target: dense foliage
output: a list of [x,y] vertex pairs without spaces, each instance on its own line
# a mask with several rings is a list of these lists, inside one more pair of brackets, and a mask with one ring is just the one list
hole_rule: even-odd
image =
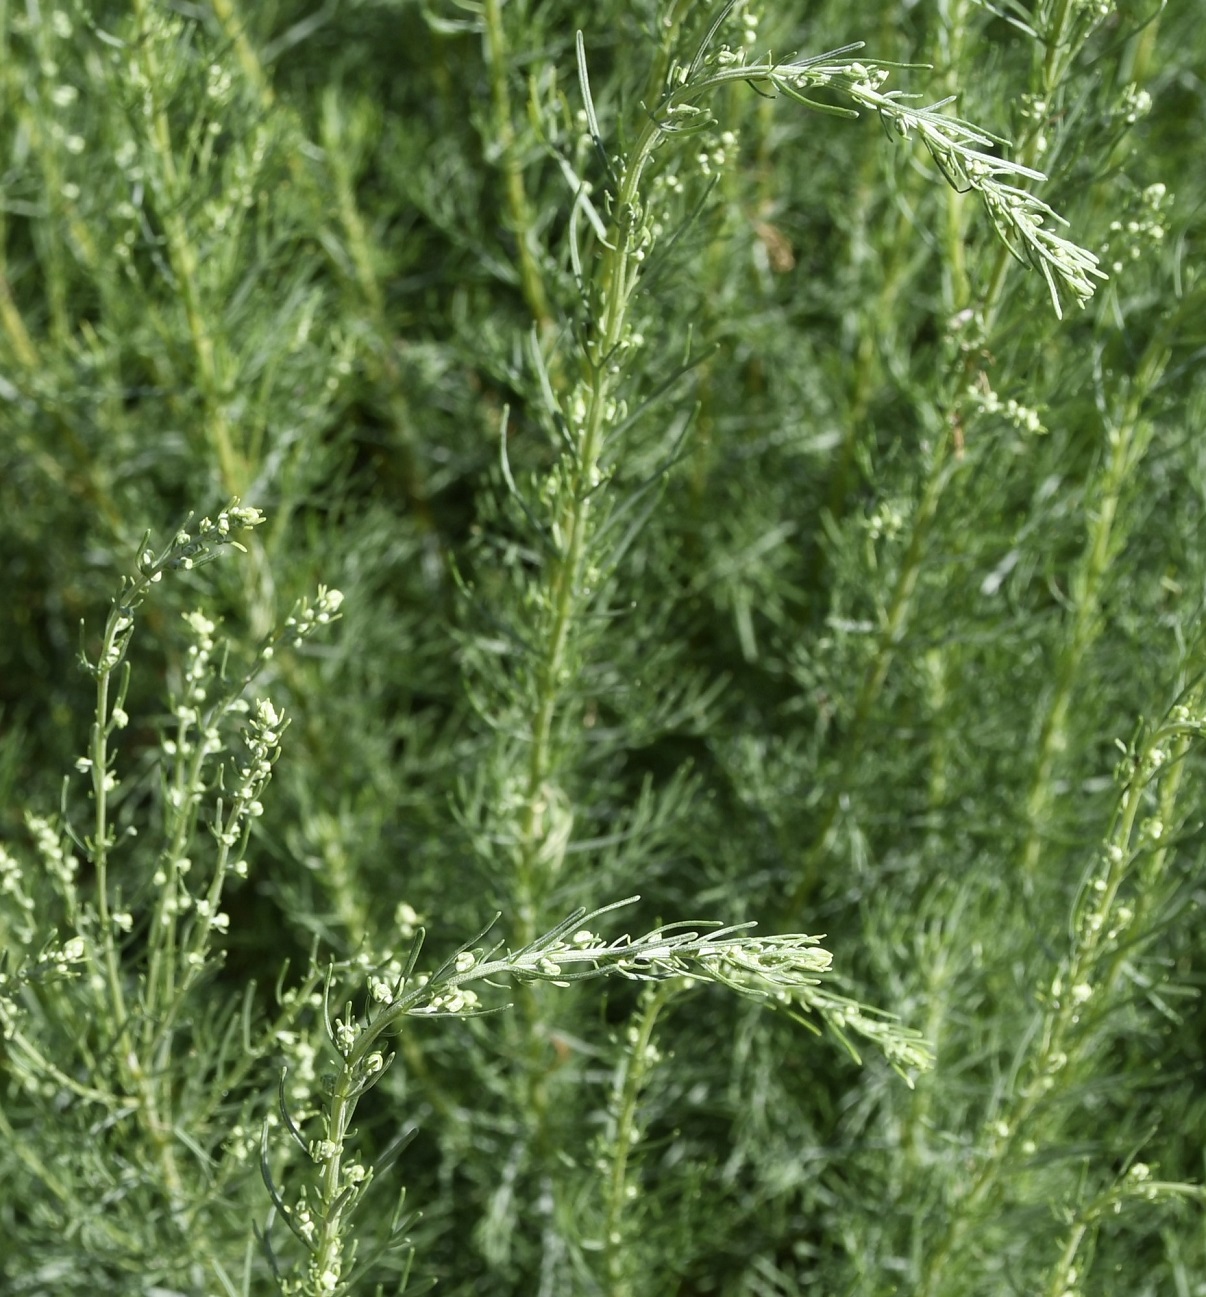
[[1203,884],[1206,298],[1201,269],[1206,40],[1192,4],[1154,0],[736,0],[421,0],[0,3],[0,1285],[6,1293],[374,1293],[670,1295],[1206,1294]]

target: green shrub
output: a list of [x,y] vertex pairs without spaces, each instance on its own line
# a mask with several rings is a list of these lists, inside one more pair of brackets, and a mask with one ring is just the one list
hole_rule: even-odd
[[1199,235],[1206,46],[1189,7],[1083,0],[810,5],[803,16],[747,3],[613,0],[588,8],[514,0],[179,6],[64,3],[0,10],[0,556],[7,576],[0,649],[0,1224],[6,1292],[413,1292],[658,1294],[1203,1292],[1201,927],[1204,523]]

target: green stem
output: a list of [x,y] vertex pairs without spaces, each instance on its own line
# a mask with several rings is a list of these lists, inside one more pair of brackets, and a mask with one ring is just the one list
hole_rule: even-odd
[[245,21],[238,11],[235,0],[210,0],[210,6],[226,40],[233,48],[245,76],[255,91],[263,108],[267,109],[273,106],[275,95],[257,53],[247,38]]
[[1102,631],[1101,598],[1111,559],[1118,547],[1116,524],[1121,498],[1150,443],[1151,423],[1142,418],[1142,406],[1162,375],[1168,357],[1162,337],[1156,337],[1139,367],[1121,417],[1108,434],[1109,456],[1091,498],[1086,543],[1070,584],[1069,596],[1075,603],[1054,670],[1055,689],[1043,718],[1034,770],[1025,808],[1027,831],[1020,855],[1020,876],[1028,892],[1036,886],[1047,824],[1055,797],[1054,778],[1056,767],[1068,745],[1068,721],[1076,687],[1083,674],[1082,663]]
[[[794,925],[822,882],[822,870],[836,840],[840,811],[859,769],[868,727],[906,628],[931,529],[961,452],[953,416],[946,417],[934,448],[911,533],[872,660],[863,678],[838,770],[823,807],[813,841],[798,870],[797,880],[787,902],[786,923]],[[1065,0],[1057,0],[1056,12],[1048,24],[1044,58],[1034,76],[1048,101],[1059,91],[1061,82],[1052,78],[1065,76],[1081,44],[1069,49],[1069,26],[1073,19]],[[1017,261],[1004,245],[998,242],[986,283],[976,304],[986,338],[990,335],[1001,309],[1010,270]],[[942,387],[944,395],[933,409],[957,412],[968,377],[968,358],[960,358],[953,364]],[[1033,169],[1040,158],[1043,122],[1034,120],[1019,145],[1022,164]],[[954,4],[945,38],[953,54],[965,45],[967,12],[964,3]],[[948,253],[956,243],[962,248],[961,229],[967,212],[962,204],[948,200],[945,244]],[[960,254],[955,284],[967,281],[966,267]],[[1057,48],[1065,51],[1063,60],[1055,64],[1050,53]]]
[[874,655],[864,675],[855,703],[851,723],[845,738],[842,762],[831,786],[813,842],[800,865],[796,883],[788,898],[783,921],[792,928],[823,881],[823,868],[836,841],[840,812],[858,771],[863,747],[874,711],[906,631],[930,533],[954,465],[951,449],[951,430],[947,424],[940,435],[913,522],[912,532],[876,643]]
[[525,799],[520,821],[518,941],[527,945],[540,929],[539,894],[550,868],[541,859],[550,789],[547,785],[554,763],[554,729],[568,682],[572,633],[583,602],[590,598],[583,581],[592,528],[594,493],[601,481],[600,462],[615,393],[622,379],[623,363],[618,361],[627,326],[628,304],[637,283],[643,252],[635,246],[640,224],[639,192],[643,173],[662,131],[647,118],[622,174],[615,199],[616,218],[602,257],[595,302],[602,309],[596,333],[586,350],[578,391],[584,407],[575,435],[568,489],[563,492],[551,532],[559,545],[551,563],[547,617],[536,677],[536,704],[531,723]]
[[[1073,910],[1074,943],[1049,993],[1034,1046],[1004,1109],[986,1118],[978,1145],[984,1150],[969,1188],[954,1206],[944,1236],[929,1257],[916,1297],[936,1297],[976,1221],[1007,1191],[1009,1161],[1022,1133],[1033,1130],[1036,1115],[1042,1107],[1052,1104],[1076,1084],[1077,1062],[1098,1038],[1081,1023],[1091,1007],[1099,1020],[1102,1006],[1112,999],[1129,962],[1134,959],[1134,946],[1113,930],[1119,911],[1121,889],[1134,873],[1139,818],[1149,788],[1153,753],[1171,737],[1178,744],[1176,756],[1183,758],[1190,741],[1190,730],[1173,725],[1156,733],[1136,756],[1136,769],[1126,788],[1103,856],[1104,868],[1087,885]],[[1166,777],[1161,802],[1170,819],[1184,760],[1179,760]],[[1190,697],[1191,709],[1199,704],[1200,689]],[[1138,931],[1134,917],[1125,926],[1128,931]],[[1087,1002],[1080,994],[1081,987],[1090,988]]]
[[175,1157],[173,1124],[163,1118],[160,1100],[159,1068],[146,1069],[148,1041],[135,1039],[123,982],[115,919],[109,902],[109,858],[113,842],[109,820],[108,796],[110,775],[109,736],[115,725],[114,710],[122,704],[110,702],[110,688],[113,672],[122,666],[133,618],[133,611],[150,582],[145,576],[132,584],[119,600],[107,620],[96,669],[96,705],[89,754],[94,806],[93,833],[88,845],[95,873],[96,910],[111,1020],[116,1024],[118,1038],[114,1044],[125,1086],[138,1097],[139,1120],[153,1148],[169,1195],[172,1214],[178,1218],[185,1198],[183,1182]]
[[108,809],[109,765],[108,737],[111,731],[110,686],[113,671],[120,666],[132,619],[127,600],[120,600],[108,617],[96,667],[96,705],[91,732],[89,756],[93,801],[92,835],[87,844],[96,876],[96,910],[107,985],[115,1022],[124,1030],[128,1014],[119,966],[119,957],[109,899],[109,854],[112,843]]
[[632,1297],[632,1247],[623,1230],[623,1215],[629,1200],[628,1166],[632,1151],[639,1139],[637,1128],[637,1106],[652,1060],[652,1039],[660,1012],[676,993],[673,983],[661,983],[646,994],[645,1001],[634,1028],[635,1036],[625,1054],[621,1069],[611,1142],[612,1160],[607,1182],[604,1245],[609,1297]]
[[508,77],[512,65],[502,13],[503,0],[486,0],[483,11],[497,147],[501,156],[504,179],[504,193],[509,221],[516,240],[521,285],[525,300],[541,335],[551,326],[552,320],[542,275],[533,250],[533,221],[514,124]]
[[337,1078],[328,1109],[325,1134],[326,1148],[320,1175],[320,1201],[321,1207],[317,1243],[313,1250],[304,1291],[318,1297],[324,1292],[324,1276],[341,1273],[343,1253],[343,1212],[341,1182],[344,1148],[355,1109],[357,1088],[351,1068],[346,1065]]
[[247,466],[236,449],[223,398],[222,381],[217,358],[217,342],[207,323],[199,274],[198,253],[189,236],[185,215],[188,177],[181,174],[176,161],[168,116],[162,97],[166,80],[157,58],[155,35],[149,24],[149,0],[133,0],[139,31],[136,47],[149,90],[150,112],[150,142],[157,159],[161,186],[159,215],[162,221],[171,265],[177,282],[192,345],[197,386],[203,401],[206,435],[217,461],[225,493],[241,497],[246,484]]
[[387,405],[397,439],[398,457],[402,486],[420,530],[434,548],[438,543],[438,528],[431,510],[428,489],[421,464],[415,421],[405,394],[406,381],[398,363],[370,234],[360,210],[343,134],[337,97],[334,90],[323,97],[320,121],[320,137],[326,163],[334,186],[335,204],[353,266],[354,278],[376,344],[371,353],[378,386]]

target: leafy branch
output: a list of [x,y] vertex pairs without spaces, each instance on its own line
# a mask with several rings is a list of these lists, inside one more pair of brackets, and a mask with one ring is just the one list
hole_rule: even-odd
[[[725,926],[684,922],[661,925],[636,938],[626,934],[606,942],[592,929],[597,920],[640,899],[633,897],[591,910],[577,909],[543,935],[513,951],[500,942],[488,947],[476,946],[486,932],[459,948],[431,973],[415,972],[425,939],[420,928],[403,961],[389,960],[369,979],[366,1009],[357,1016],[350,1000],[337,1017],[329,1005],[336,967],[328,972],[324,1011],[328,1040],[341,1061],[320,1111],[321,1136],[308,1140],[288,1110],[281,1080],[281,1115],[292,1140],[316,1168],[314,1184],[302,1186],[291,1204],[278,1189],[271,1167],[269,1121],[263,1126],[261,1167],[274,1206],[308,1254],[300,1280],[281,1279],[283,1292],[311,1297],[332,1297],[351,1292],[357,1242],[349,1221],[383,1168],[348,1159],[353,1117],[360,1098],[378,1083],[395,1058],[386,1043],[407,1018],[482,1016],[507,1006],[486,1007],[475,986],[543,982],[561,986],[611,975],[643,983],[672,983],[681,988],[717,984],[799,1019],[814,1012],[846,1042],[849,1030],[873,1040],[897,1068],[928,1068],[931,1054],[921,1038],[892,1019],[820,989],[821,977],[830,970],[832,958],[815,937],[800,934],[760,937],[750,934],[751,923]],[[394,1246],[405,1247],[400,1231],[393,1231]]]

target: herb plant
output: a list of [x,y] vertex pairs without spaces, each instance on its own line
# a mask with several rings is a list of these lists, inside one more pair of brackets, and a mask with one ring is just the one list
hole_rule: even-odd
[[924,0],[902,5],[450,0],[110,5],[61,0],[0,10],[0,556],[6,573],[0,658],[0,1284],[12,1293],[341,1293],[742,1294],[1198,1293],[1203,1255],[1201,932],[1204,518],[1199,242],[1206,44],[1190,7],[1135,0]]

